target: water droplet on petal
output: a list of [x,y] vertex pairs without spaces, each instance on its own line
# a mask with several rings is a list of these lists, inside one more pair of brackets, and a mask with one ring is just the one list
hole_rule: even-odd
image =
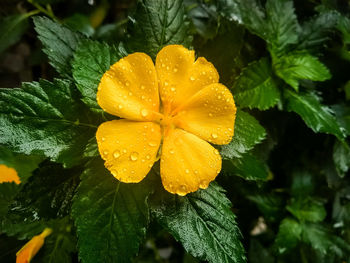
[[179,70],[176,68],[174,68],[173,71],[175,73]]
[[141,116],[143,117],[147,117],[148,115],[148,110],[146,109],[142,109],[141,112]]
[[111,174],[115,177],[119,176],[118,175],[118,171],[114,169],[112,171],[111,169]]
[[145,88],[144,84],[143,86],[142,84],[140,87],[141,90],[144,90]]
[[218,136],[216,133],[213,133],[212,132],[211,137],[215,139],[219,137]]
[[119,105],[118,108],[121,109],[124,107],[121,105]]
[[101,140],[104,141],[105,141],[105,137],[102,137]]
[[172,92],[175,92],[176,90],[175,86],[174,88],[173,86],[171,89]]
[[148,160],[152,157],[149,155],[150,154],[146,155],[146,159],[148,159]]
[[103,153],[106,157],[108,155],[108,151],[104,151]]
[[174,154],[174,150],[172,149],[168,152],[170,152],[170,154]]
[[128,86],[131,84],[128,82],[126,82],[125,85]]
[[133,161],[137,161],[138,157],[139,154],[136,152],[132,152],[130,155],[130,160]]
[[216,149],[214,149],[214,154],[219,155],[219,151]]
[[154,142],[149,142],[148,145],[152,147],[154,147],[158,145]]
[[197,176],[198,173],[198,170],[194,170],[194,172]]
[[190,170],[189,172],[189,169],[187,169],[185,170],[186,174],[189,174]]
[[214,115],[211,113],[209,113],[208,116],[211,117]]
[[193,77],[192,75],[190,78],[191,81],[194,81],[195,79],[194,75]]
[[168,86],[169,84],[169,83],[165,81],[164,84],[164,86]]
[[125,149],[123,149],[122,152],[125,153],[128,151]]
[[120,152],[121,151],[117,150],[113,153],[113,157],[117,159],[118,158],[120,157]]
[[204,179],[200,181],[199,186],[201,188],[207,188],[209,183],[208,182],[208,181]]

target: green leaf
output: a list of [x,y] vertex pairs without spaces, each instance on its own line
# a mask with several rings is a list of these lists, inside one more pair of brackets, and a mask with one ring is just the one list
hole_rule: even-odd
[[276,74],[297,91],[299,87],[299,80],[324,81],[330,79],[331,75],[329,71],[325,65],[320,62],[317,58],[305,52],[292,52],[281,57],[275,60],[273,64]]
[[89,17],[83,14],[77,13],[76,13],[71,16],[65,19],[64,21],[64,25],[68,27],[74,31],[80,32],[88,37],[90,37],[94,34],[95,30],[94,29],[91,25]]
[[318,48],[323,46],[323,44],[330,39],[330,34],[334,33],[335,27],[336,27],[340,16],[338,12],[331,10],[333,11],[329,11],[323,12],[314,17],[307,21],[301,26],[301,30],[299,34],[299,38],[298,43],[295,48],[301,50],[309,49],[314,50]]
[[44,46],[43,50],[48,56],[50,64],[61,74],[66,77],[71,78],[71,61],[73,57],[73,54],[83,37],[80,33],[73,32],[68,28],[57,23],[45,17],[34,17],[33,19],[35,26],[35,31],[39,34],[38,38],[40,39]]
[[8,16],[0,20],[0,52],[1,53],[9,47],[17,42],[26,30],[28,26],[28,14],[20,14],[18,15],[14,15]]
[[15,214],[22,218],[32,221],[38,220],[39,218],[44,219],[63,217],[69,214],[71,207],[72,199],[79,182],[79,176],[81,172],[81,168],[63,169],[61,165],[55,164],[46,164],[35,171],[33,175],[17,195],[15,200],[11,206],[11,214]]
[[139,0],[135,16],[131,21],[128,31],[131,35],[130,39],[127,43],[129,44],[129,48],[134,52],[138,51],[145,52],[154,59],[156,55],[164,46],[172,44],[180,44],[188,48],[192,40],[188,30],[189,24],[185,17],[185,11],[183,3],[183,0]]
[[290,218],[284,218],[279,226],[279,230],[277,236],[276,235],[275,245],[278,249],[279,253],[283,253],[297,246],[299,242],[301,239],[302,230],[303,230],[301,225],[295,220]]
[[350,246],[348,243],[338,236],[333,234],[329,229],[319,224],[308,223],[302,225],[303,229],[302,236],[303,243],[304,242],[311,245],[313,249],[317,250],[324,255],[331,253],[334,253],[340,257],[343,257],[350,254]]
[[246,262],[245,253],[242,245],[240,241],[241,234],[236,224],[235,217],[231,210],[231,203],[225,196],[222,188],[212,182],[206,190],[199,190],[196,192],[182,197],[170,194],[163,190],[153,196],[150,203],[153,217],[175,237],[175,239],[182,243],[187,252],[200,259],[215,263],[226,262]]
[[334,146],[333,153],[333,160],[337,171],[340,177],[344,177],[346,173],[350,168],[350,149],[349,145],[343,142],[337,141]]
[[89,163],[81,177],[82,181],[78,188],[78,190],[73,202],[72,214],[77,228],[78,237],[79,255],[81,260],[86,263],[123,262],[129,262],[131,258],[138,252],[139,244],[145,236],[146,230],[149,220],[149,215],[147,203],[147,199],[152,189],[147,179],[140,183],[136,184],[128,184],[122,183],[117,180],[104,168],[103,161],[99,158],[95,158]]
[[293,1],[277,0],[267,0],[265,8],[266,8],[266,27],[267,31],[265,39],[269,46],[269,50],[277,55],[281,55],[288,45],[296,43],[298,40],[298,35],[297,33],[299,26],[293,5]]
[[[220,75],[220,82],[225,84],[227,86],[231,86],[235,79],[235,75],[234,72],[240,70],[241,65],[239,65],[238,61],[240,58],[240,53],[244,44],[244,36],[245,32],[242,27],[231,22],[224,20],[220,20],[220,26],[217,30],[217,33],[215,37],[206,41],[205,43],[199,46],[195,46],[196,51],[198,55],[204,57],[214,65]],[[221,51],[225,50],[225,52]]]
[[73,71],[73,77],[77,85],[77,86],[83,97],[82,100],[92,109],[96,111],[102,111],[96,100],[96,96],[97,90],[100,80],[105,72],[109,70],[110,66],[119,60],[122,56],[116,47],[112,46],[108,46],[107,44],[89,40],[85,40],[80,43],[74,55],[74,59],[72,63]]
[[96,127],[87,120],[88,116],[84,117],[88,113],[83,104],[78,100],[76,91],[68,81],[56,80],[53,83],[43,80],[39,82],[24,83],[22,89],[0,89],[0,144],[4,144],[10,149],[16,152],[27,154],[32,154],[50,158],[51,160],[63,163],[68,166],[81,162],[81,157],[88,140],[95,135]]
[[243,178],[247,180],[265,180],[267,179],[269,175],[269,171],[267,166],[266,163],[265,163],[258,159],[253,155],[249,153],[247,153],[242,156],[242,158],[235,158],[230,160],[231,164],[231,169],[228,170],[227,173],[242,177]]
[[285,206],[284,201],[282,197],[274,193],[266,193],[262,194],[258,193],[260,194],[251,194],[247,196],[247,198],[256,204],[258,208],[267,220],[270,221],[274,222],[279,220],[282,215],[283,217],[284,204]]
[[331,106],[332,111],[335,113],[335,116],[339,124],[344,130],[344,131],[346,135],[350,135],[350,106],[349,106],[345,104],[336,104]]
[[262,58],[261,60],[251,63],[248,67],[244,69],[235,84],[232,91],[233,91],[235,101],[240,107],[257,108],[261,110],[265,110],[277,104],[280,100],[280,92],[276,82],[274,80],[272,74],[271,66],[267,58]]
[[42,158],[38,158],[37,156],[31,156],[20,154],[16,154],[9,150],[9,149],[0,146],[0,163],[13,168],[16,170],[21,180],[21,183],[25,183],[30,176],[31,176],[33,171],[38,167],[38,165],[42,160]]
[[285,102],[285,106],[288,111],[292,111],[298,114],[303,119],[307,126],[311,128],[315,132],[323,132],[328,134],[332,134],[341,139],[344,137],[343,130],[339,125],[334,115],[332,110],[327,106],[321,104],[320,99],[315,93],[296,93],[286,88],[284,92]]
[[316,200],[309,198],[305,198],[301,199],[292,199],[291,204],[286,207],[286,209],[298,219],[301,221],[318,222],[320,222],[324,220],[326,216],[326,211],[323,205],[316,201]]
[[293,173],[292,178],[291,192],[292,196],[299,197],[305,197],[309,196],[313,193],[314,187],[314,182],[313,182],[311,174],[306,171],[297,171]]
[[47,237],[45,241],[44,245],[40,252],[35,258],[35,262],[56,263],[66,263],[73,262],[72,258],[74,258],[72,254],[76,252],[76,238],[72,232],[73,223],[69,221],[68,217],[64,217],[66,218],[52,220],[48,222],[48,226],[53,230],[52,234]]
[[16,195],[20,188],[20,186],[12,182],[13,183],[1,183],[0,186],[0,220],[7,214],[9,206],[12,201]]
[[228,159],[239,158],[245,153],[252,149],[255,145],[259,143],[265,138],[266,134],[265,130],[254,117],[243,111],[238,110],[236,114],[235,126],[234,131],[234,135],[232,141],[228,145],[222,146],[220,151],[221,155],[224,159]]

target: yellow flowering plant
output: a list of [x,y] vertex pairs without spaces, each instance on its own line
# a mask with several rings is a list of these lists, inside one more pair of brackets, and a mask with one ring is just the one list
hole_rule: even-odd
[[[28,0],[15,6],[5,5],[2,14],[12,13],[0,22],[0,262],[77,263],[182,262],[239,263],[252,262],[348,262],[350,256],[348,206],[350,183],[348,176],[350,165],[348,88],[347,69],[350,20],[346,4],[337,5],[338,1],[249,0],[213,1],[191,0],[83,1],[53,0]],[[325,42],[337,34],[337,41]],[[326,53],[327,42],[331,48]],[[330,65],[340,65],[329,70]]]
[[126,119],[108,121],[99,126],[96,136],[100,154],[105,161],[105,165],[115,178],[126,183],[138,183],[147,175],[156,160],[160,159],[160,172],[164,188],[171,193],[182,195],[195,191],[200,188],[205,189],[221,170],[221,158],[218,150],[211,146],[208,142],[220,145],[229,143],[233,137],[234,123],[236,110],[232,95],[226,87],[218,83],[219,75],[214,66],[203,57],[195,59],[194,51],[189,50],[179,45],[170,45],[163,48],[158,54],[154,65],[151,58],[143,53],[135,53],[121,59],[110,68],[103,76],[99,85],[97,95],[97,101],[103,110],[109,113]]

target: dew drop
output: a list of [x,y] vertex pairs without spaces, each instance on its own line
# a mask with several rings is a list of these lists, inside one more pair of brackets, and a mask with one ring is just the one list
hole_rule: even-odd
[[148,145],[152,147],[154,147],[158,145],[154,142],[149,142]]
[[215,139],[219,137],[218,136],[216,133],[213,133],[212,132],[211,137]]
[[129,92],[129,96],[132,96],[134,94],[131,92]]
[[151,162],[149,165],[149,168],[152,168],[153,164]]
[[144,90],[146,88],[144,87],[146,86],[142,85],[140,86],[141,90]]
[[210,118],[211,117],[214,115],[211,113],[208,114]]
[[126,82],[125,85],[128,86],[131,84],[128,82]]
[[168,65],[166,68],[168,71],[170,69]]
[[175,73],[179,70],[176,68],[174,68],[173,71]]
[[152,74],[152,70],[149,70],[148,73],[151,74]]
[[168,86],[169,84],[169,83],[165,81],[164,84],[164,86]]
[[215,155],[219,155],[219,151],[216,149],[214,149],[214,153]]
[[103,153],[105,156],[108,155],[108,151],[104,151]]
[[176,90],[175,86],[174,88],[173,86],[171,89],[172,92],[175,92]]
[[118,174],[117,170],[113,169],[112,171],[111,169],[111,174],[115,177],[119,176],[118,175]]
[[150,154],[146,155],[146,159],[148,159],[148,160],[152,157],[149,155]]
[[123,149],[122,152],[125,153],[128,151],[125,149]]
[[124,107],[121,105],[119,105],[118,108],[121,109]]
[[204,179],[200,181],[199,186],[201,188],[207,188],[208,184],[208,181]]
[[185,170],[186,174],[189,174],[190,170],[189,172],[189,169],[187,169]]
[[135,171],[133,170],[132,169],[131,174],[135,174]]
[[120,157],[120,152],[121,151],[117,150],[113,153],[113,157],[116,159]]
[[181,194],[185,194],[187,190],[187,187],[185,185],[181,185],[180,188]]
[[170,154],[174,154],[174,150],[172,149],[168,152],[170,152]]
[[194,170],[194,174],[198,175],[196,174],[198,174],[198,170]]
[[104,141],[106,140],[105,137],[102,137],[101,140]]
[[192,75],[190,78],[191,81],[194,81],[195,79],[194,75],[193,77]]
[[132,152],[130,155],[130,160],[133,161],[137,161],[138,157],[139,154],[136,152]]
[[141,112],[141,116],[143,117],[147,117],[148,115],[148,110],[146,109],[142,109]]

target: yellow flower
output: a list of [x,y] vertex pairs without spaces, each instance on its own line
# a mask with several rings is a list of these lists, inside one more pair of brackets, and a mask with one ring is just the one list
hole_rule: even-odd
[[9,182],[15,182],[16,184],[20,184],[21,182],[15,169],[14,169],[10,167],[5,166],[7,165],[0,164],[0,183]]
[[150,57],[143,53],[133,53],[115,63],[103,76],[98,87],[97,102],[103,110],[122,119],[105,122],[99,126],[96,135],[100,154],[105,161],[105,165],[115,178],[125,183],[136,183],[141,181],[148,173],[160,155],[160,173],[163,185],[167,191],[181,195],[196,191],[200,188],[205,189],[221,170],[221,157],[216,149],[207,142],[220,145],[229,143],[232,139],[236,109],[232,95],[226,87],[218,83],[219,76],[214,66],[203,57],[195,58],[194,52],[179,45],[170,45],[163,48],[157,55],[155,65]]
[[16,254],[17,258],[16,259],[16,263],[29,263],[31,260],[37,253],[43,245],[44,243],[44,239],[52,233],[52,231],[50,228],[46,228],[40,235],[35,236],[20,249]]

